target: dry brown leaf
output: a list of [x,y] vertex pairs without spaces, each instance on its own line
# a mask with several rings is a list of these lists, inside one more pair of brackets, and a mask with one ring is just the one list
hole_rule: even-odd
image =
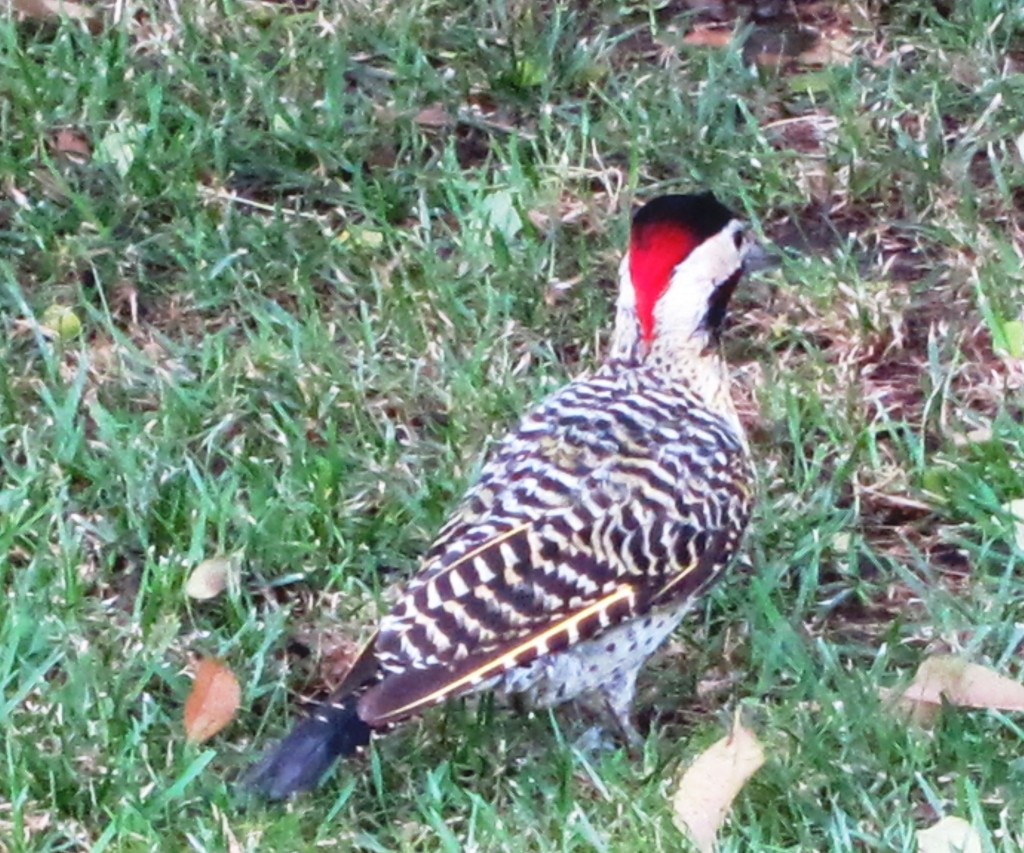
[[420,110],[416,115],[414,120],[417,125],[427,128],[444,128],[449,126],[455,122],[450,113],[441,104],[434,104]]
[[733,29],[717,26],[697,26],[683,37],[683,43],[692,46],[722,48],[728,46],[733,36]]
[[93,8],[65,0],[11,0],[11,6],[14,11],[28,18],[45,19],[63,16],[80,20],[92,20],[97,14]]
[[[780,68],[794,62],[804,65],[849,65],[854,55],[854,45],[849,35],[841,30],[822,34],[810,29],[785,30],[780,39],[780,32],[770,28],[754,28],[745,47],[745,52],[761,67]],[[735,30],[718,25],[697,25],[683,37],[683,43],[691,46],[717,48],[725,48],[733,41]]]
[[230,585],[237,584],[239,566],[237,557],[221,556],[201,561],[192,571],[185,585],[185,593],[191,598],[198,600],[208,600],[214,598]]
[[698,757],[684,774],[673,799],[674,822],[702,853],[712,853],[716,835],[728,812],[730,805],[745,783],[765,762],[765,754],[753,732],[742,725],[737,718],[729,734],[714,744]]
[[926,703],[921,703],[905,699],[900,689],[892,689],[881,687],[877,691],[885,709],[895,713],[901,718],[919,728],[927,729],[933,726],[940,710],[940,706]]
[[900,698],[903,702],[922,703],[938,706],[944,701],[960,706],[1018,711],[1024,710],[1024,685],[997,673],[989,668],[952,656],[935,656],[927,659],[920,665],[911,683],[902,693]]
[[916,831],[919,853],[982,853],[982,845],[980,833],[968,822],[960,817],[948,816],[940,820],[930,828]]
[[91,156],[91,146],[87,137],[83,132],[72,128],[62,128],[55,133],[53,140],[53,149],[56,154],[62,156],[71,161],[80,164],[87,163]]
[[196,675],[192,690],[186,700],[184,710],[184,724],[187,740],[193,743],[204,742],[221,730],[232,720],[240,705],[241,691],[237,677],[222,663],[214,659],[205,658],[199,660],[196,667]]

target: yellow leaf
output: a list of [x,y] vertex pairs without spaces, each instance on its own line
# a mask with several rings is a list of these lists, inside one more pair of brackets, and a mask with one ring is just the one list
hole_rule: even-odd
[[989,668],[951,656],[935,656],[927,659],[920,665],[911,683],[902,694],[901,700],[940,706],[943,700],[959,706],[1017,711],[1024,710],[1024,685],[997,673]]
[[729,734],[714,744],[697,758],[683,776],[673,799],[674,822],[702,853],[712,853],[716,835],[728,812],[730,805],[745,783],[766,761],[763,749],[753,733],[742,725],[737,718]]
[[55,334],[62,341],[71,340],[81,332],[81,321],[75,312],[71,309],[60,305],[55,304],[48,307],[43,314],[41,320],[43,326]]
[[982,853],[982,844],[980,835],[971,824],[959,817],[947,816],[940,820],[930,828],[916,832],[919,853]]
[[191,598],[198,600],[208,600],[214,598],[230,585],[237,583],[238,575],[238,560],[234,557],[226,557],[222,556],[201,561],[192,571],[185,585],[185,593]]
[[187,739],[194,743],[200,743],[207,740],[221,730],[232,720],[240,705],[241,691],[237,677],[222,663],[214,659],[200,659],[196,668],[196,676],[192,690],[186,700],[184,710],[184,726]]

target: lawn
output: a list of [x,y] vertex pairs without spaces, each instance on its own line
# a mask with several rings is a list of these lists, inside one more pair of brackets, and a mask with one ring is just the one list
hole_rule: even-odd
[[[884,704],[878,691],[903,684],[928,654],[953,653],[1024,681],[1024,535],[1010,502],[1024,498],[1024,270],[1024,10],[1013,0],[748,3],[517,2],[161,2],[97,6],[89,20],[6,15],[0,27],[0,851],[685,850],[669,802],[683,768],[722,733],[738,707],[769,757],[740,795],[721,834],[721,851],[916,850],[915,831],[951,814],[973,822],[990,850],[1024,850],[1024,731],[1020,715],[944,706],[929,728],[914,727]],[[378,740],[366,756],[346,761],[318,792],[270,807],[239,797],[232,780],[329,685],[481,465],[482,456],[525,407],[602,358],[631,205],[659,193],[711,188],[783,256],[782,267],[743,283],[725,342],[757,463],[760,504],[742,561],[641,676],[640,716],[649,733],[642,757],[576,747],[586,723],[569,709],[524,715],[489,699],[452,702]],[[231,725],[202,745],[186,743],[181,719],[196,656],[221,658],[242,681],[242,707]],[[210,602],[183,594],[192,567],[218,555],[237,560],[241,580]]]

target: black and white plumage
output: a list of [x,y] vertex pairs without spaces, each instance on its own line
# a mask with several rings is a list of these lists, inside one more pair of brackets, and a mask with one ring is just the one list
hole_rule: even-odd
[[602,696],[630,739],[639,738],[629,718],[638,670],[681,619],[698,594],[720,576],[738,548],[752,506],[752,474],[746,442],[729,393],[728,374],[717,345],[726,307],[751,246],[739,221],[710,195],[664,196],[649,202],[634,217],[629,252],[622,262],[615,331],[608,360],[595,373],[577,379],[536,406],[502,442],[422,560],[422,564],[332,700],[302,724],[247,775],[248,784],[274,798],[313,785],[337,754],[347,754],[368,740],[370,731],[406,718],[445,699],[487,688],[526,695],[535,705],[548,706],[589,694]]

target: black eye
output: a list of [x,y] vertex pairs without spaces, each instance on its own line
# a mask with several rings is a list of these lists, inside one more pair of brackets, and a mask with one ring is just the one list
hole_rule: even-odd
[[744,242],[744,231],[738,230],[734,233],[733,238],[734,244],[737,250],[741,249]]

